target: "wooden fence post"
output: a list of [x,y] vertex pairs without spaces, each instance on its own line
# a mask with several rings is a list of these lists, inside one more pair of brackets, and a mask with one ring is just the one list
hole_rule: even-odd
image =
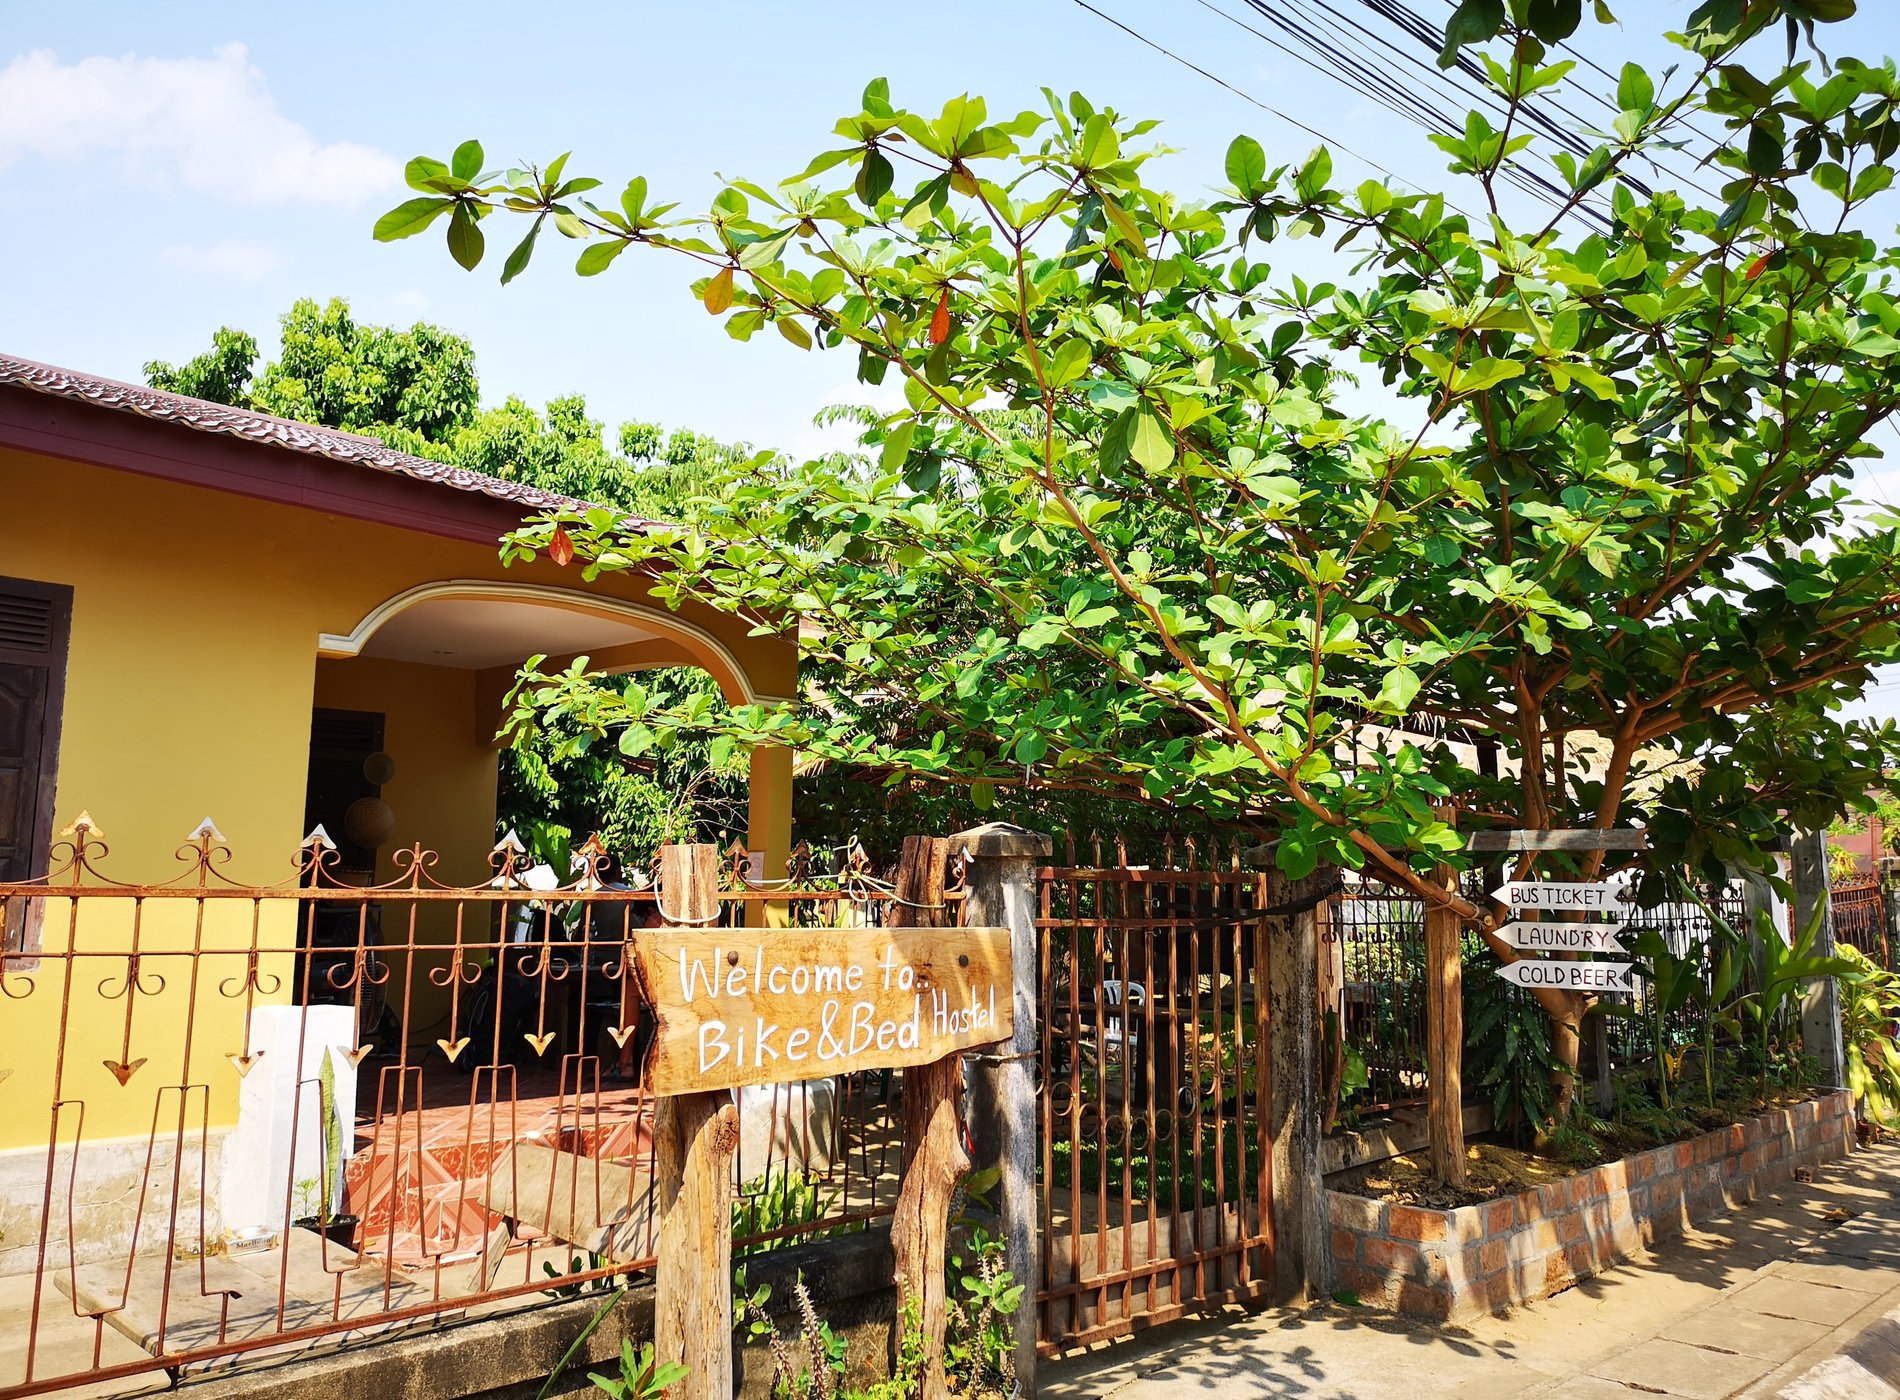
[[972,1084],[974,1134],[981,1166],[999,1169],[999,1206],[1006,1247],[1006,1266],[1025,1293],[1015,1317],[1013,1360],[1021,1400],[1035,1400],[1040,1307],[1037,1300],[1043,1284],[1042,1241],[1037,1222],[1036,1173],[1040,1153],[1034,1074],[1041,1033],[1039,986],[1040,951],[1036,920],[1038,904],[1037,865],[1053,851],[1050,836],[1004,823],[990,823],[950,837],[949,854],[968,856],[963,917],[966,926],[1010,929],[1013,976],[1013,1039],[979,1060]]
[[[1427,974],[1427,1029],[1428,1117],[1433,1174],[1446,1185],[1462,1187],[1467,1179],[1461,1081],[1464,1034],[1461,950],[1462,919],[1448,904],[1427,904],[1424,915]],[[1434,877],[1448,891],[1455,887],[1455,876],[1448,867],[1439,866]]]
[[[1318,904],[1336,888],[1336,873],[1325,868],[1297,881],[1269,867],[1263,881],[1266,912],[1259,920],[1256,936],[1256,1005],[1265,1008],[1265,1081],[1257,1090],[1262,1130],[1268,1134],[1263,1171],[1263,1208],[1272,1245],[1272,1301],[1285,1306],[1330,1297],[1334,1284],[1321,1156],[1325,1117],[1321,1096],[1326,1079],[1321,1062],[1322,1019]],[[1272,854],[1256,848],[1245,854],[1250,864],[1271,866]]]
[[[924,1368],[918,1379],[920,1400],[942,1400],[948,1393],[943,1353],[946,1323],[946,1256],[949,1206],[958,1182],[970,1166],[962,1141],[958,1103],[960,1055],[952,1055],[931,1063],[906,1068],[903,1075],[904,1132],[900,1191],[893,1215],[891,1238],[900,1300],[915,1306],[923,1344]],[[941,837],[906,836],[886,925],[897,927],[941,927],[949,842]],[[903,1318],[900,1308],[898,1346],[901,1355]]]
[[[729,1400],[733,1394],[731,1277],[732,1160],[740,1137],[736,1106],[724,1090],[658,1098],[654,1117],[655,1185],[659,1216],[654,1333],[657,1360],[684,1364],[691,1370],[670,1392],[678,1400]],[[669,924],[704,926],[718,917],[718,848],[712,844],[668,845],[660,849],[657,889],[662,915]]]

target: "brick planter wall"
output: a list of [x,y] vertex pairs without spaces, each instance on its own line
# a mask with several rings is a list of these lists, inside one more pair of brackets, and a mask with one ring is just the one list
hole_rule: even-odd
[[1336,1191],[1326,1193],[1338,1287],[1351,1290],[1367,1305],[1443,1321],[1467,1318],[1554,1294],[1643,1248],[1791,1178],[1795,1170],[1842,1158],[1853,1148],[1855,1123],[1849,1094],[1838,1092],[1675,1144],[1666,1145],[1509,1197],[1448,1211],[1392,1204]]

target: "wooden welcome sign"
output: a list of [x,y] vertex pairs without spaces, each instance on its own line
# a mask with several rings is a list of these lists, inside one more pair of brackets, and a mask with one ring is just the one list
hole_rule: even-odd
[[929,1064],[970,1048],[1008,1039],[1013,1034],[1010,933],[1004,928],[809,929],[648,930],[636,942],[635,961],[656,1029],[646,1083],[660,1096],[829,1077],[855,1071]]
[[659,852],[658,893],[681,926],[637,933],[629,966],[657,1028],[645,1082],[656,1096],[653,1127],[655,1196],[659,1218],[655,1273],[654,1332],[657,1358],[689,1369],[668,1391],[670,1400],[732,1400],[731,1191],[740,1126],[732,1089],[841,1075],[858,1070],[904,1068],[902,1173],[890,1228],[895,1283],[916,1314],[922,1357],[916,1400],[948,1400],[943,1354],[948,1211],[956,1183],[968,1167],[957,1106],[963,1051],[1011,1038],[1014,997],[1009,929],[930,926],[956,921],[944,888],[949,842],[945,838],[906,837],[884,929],[719,929],[718,850],[711,845],[665,846]]

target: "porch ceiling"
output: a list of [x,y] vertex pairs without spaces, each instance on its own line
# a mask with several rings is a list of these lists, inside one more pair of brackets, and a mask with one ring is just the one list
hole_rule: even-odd
[[364,644],[360,655],[466,669],[516,666],[533,654],[560,656],[653,640],[662,635],[621,619],[602,617],[536,602],[470,598],[445,598],[420,601],[385,621]]

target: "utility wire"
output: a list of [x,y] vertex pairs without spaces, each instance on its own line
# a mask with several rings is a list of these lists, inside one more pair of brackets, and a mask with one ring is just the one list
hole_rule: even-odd
[[[1196,0],[1204,8],[1326,76],[1342,82],[1429,132],[1454,134],[1462,129],[1463,121],[1427,100],[1415,86],[1409,87],[1381,70],[1390,67],[1390,60],[1378,60],[1361,41],[1330,23],[1331,37],[1307,27],[1311,17],[1284,15],[1260,0],[1242,0],[1263,20],[1309,51],[1304,52],[1269,35],[1206,0]],[[1561,206],[1570,193],[1544,175],[1514,160],[1501,167],[1502,177],[1531,196]],[[1474,101],[1501,117],[1505,110],[1499,100],[1482,88]],[[1448,81],[1390,44],[1394,52],[1424,71],[1429,81],[1442,84]],[[1579,209],[1579,217],[1607,223],[1603,215]],[[1453,87],[1451,94],[1469,102],[1474,96]],[[1529,104],[1520,105],[1520,113],[1528,118],[1534,115]],[[1545,117],[1536,124],[1547,128],[1555,126]]]
[[1396,181],[1400,177],[1380,163],[1331,138],[1308,124],[1256,98],[1098,8],[1087,0],[1073,0],[1077,5],[1143,44],[1254,106],[1286,122],[1313,137],[1331,149],[1341,151]]

